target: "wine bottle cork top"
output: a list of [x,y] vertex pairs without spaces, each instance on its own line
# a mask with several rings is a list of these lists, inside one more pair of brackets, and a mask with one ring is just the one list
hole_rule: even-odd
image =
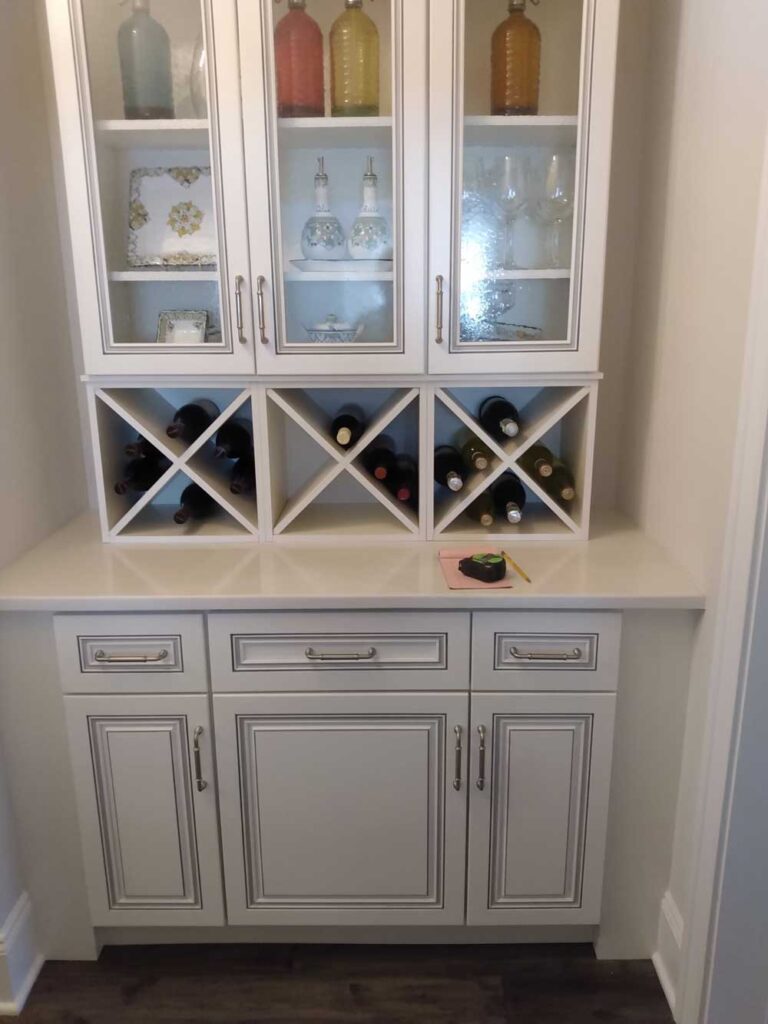
[[489,513],[486,512],[481,515],[480,519],[480,523],[484,528],[489,528],[493,525],[494,521],[493,516]]
[[561,496],[562,500],[567,501],[572,501],[576,495],[575,488],[568,486],[564,486],[561,492]]
[[378,481],[383,481],[387,479],[388,473],[387,469],[383,466],[378,466],[374,471],[374,476]]
[[461,477],[458,473],[452,471],[447,474],[447,484],[449,489],[454,492],[460,491],[463,487],[463,481]]
[[519,506],[514,503],[510,503],[507,505],[506,512],[507,520],[512,524],[516,525],[520,523],[522,519],[522,514]]
[[481,454],[477,454],[474,458],[473,462],[475,469],[481,471],[487,469],[489,464],[488,460],[485,456]]
[[518,435],[519,431],[519,425],[512,418],[507,418],[502,421],[500,425],[504,434],[509,437],[514,437]]
[[343,447],[345,447],[349,445],[352,439],[352,433],[349,427],[343,427],[338,430],[336,437],[337,443]]

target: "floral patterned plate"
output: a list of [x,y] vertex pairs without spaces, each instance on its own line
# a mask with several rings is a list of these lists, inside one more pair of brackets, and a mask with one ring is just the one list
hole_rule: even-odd
[[210,167],[137,168],[131,172],[127,264],[132,267],[171,266],[216,266],[217,241]]
[[205,343],[208,325],[208,313],[203,310],[167,310],[160,313],[158,323],[157,342],[161,344],[196,345]]

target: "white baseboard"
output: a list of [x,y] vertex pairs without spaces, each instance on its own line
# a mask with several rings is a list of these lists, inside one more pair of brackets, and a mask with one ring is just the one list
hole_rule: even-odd
[[5,920],[0,927],[0,1015],[13,1016],[20,1014],[35,981],[44,962],[44,958],[37,945],[33,926],[31,902],[27,893],[23,892]]
[[677,904],[671,893],[667,891],[661,901],[656,952],[651,957],[661,985],[673,1015],[675,1014],[677,998],[677,989],[680,973],[684,933],[684,920]]

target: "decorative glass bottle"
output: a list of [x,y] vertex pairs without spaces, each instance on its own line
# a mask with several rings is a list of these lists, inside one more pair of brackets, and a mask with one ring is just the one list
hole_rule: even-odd
[[368,157],[366,170],[363,180],[363,204],[359,214],[354,223],[349,239],[349,253],[352,258],[358,260],[391,260],[393,255],[392,241],[388,225],[384,217],[378,211],[378,179],[373,169],[373,157]]
[[491,111],[493,115],[534,115],[538,113],[541,51],[541,37],[539,29],[525,14],[527,0],[509,0],[509,17],[497,27],[492,38],[492,86]]
[[207,89],[207,55],[202,33],[199,34],[195,47],[190,72],[190,94],[193,108],[196,116],[203,119],[208,117]]
[[132,0],[132,14],[120,27],[118,33],[118,46],[123,87],[125,118],[130,119],[174,118],[173,90],[171,68],[170,42],[166,30],[150,15],[150,0]]
[[320,157],[318,161],[318,170],[315,176],[315,214],[309,218],[304,227],[301,240],[303,256],[308,260],[337,260],[344,259],[346,255],[346,240],[340,221],[330,212],[329,195],[329,179],[325,169],[324,158]]
[[275,55],[278,117],[322,117],[324,113],[323,37],[320,27],[306,12],[306,0],[288,0],[288,12],[277,25],[275,31]]
[[362,9],[363,0],[345,0],[345,10],[332,25],[330,36],[331,66],[331,103],[333,116],[348,116],[367,117],[379,115],[379,34],[374,23]]

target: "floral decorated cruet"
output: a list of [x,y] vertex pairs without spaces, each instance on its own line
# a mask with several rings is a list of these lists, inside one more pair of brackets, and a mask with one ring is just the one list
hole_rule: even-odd
[[391,260],[393,256],[392,238],[385,218],[380,214],[378,206],[378,179],[373,168],[373,158],[368,156],[366,170],[363,179],[363,205],[353,226],[349,241],[349,250],[353,260]]
[[325,170],[324,157],[319,157],[318,162],[318,170],[315,176],[315,214],[307,220],[303,230],[301,244],[304,257],[308,260],[340,260],[346,258],[346,240],[340,221],[330,212],[329,197],[329,179]]

